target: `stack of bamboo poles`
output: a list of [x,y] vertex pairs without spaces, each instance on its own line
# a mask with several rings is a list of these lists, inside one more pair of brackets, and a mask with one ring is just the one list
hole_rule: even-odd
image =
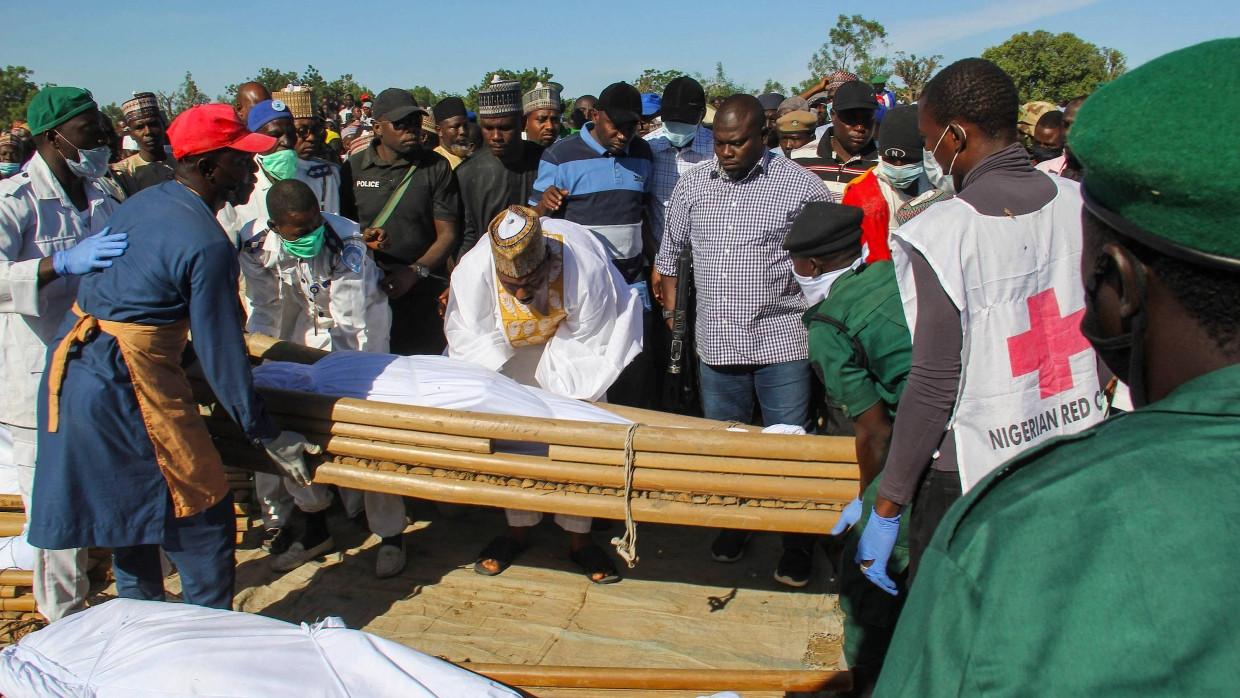
[[[0,612],[28,613],[36,610],[35,598],[32,593],[33,581],[33,572],[26,570],[2,570],[0,574]],[[0,537],[20,536],[26,519],[22,500],[18,494],[2,494],[0,498]]]
[[555,695],[556,691],[546,689],[569,689],[565,695],[590,695],[609,694],[614,691],[671,692],[693,691],[689,695],[719,691],[767,692],[812,692],[827,691],[843,693],[852,690],[852,675],[846,671],[809,670],[793,671],[767,670],[669,669],[511,665],[463,663],[462,667],[511,686],[519,687],[538,695]]
[[226,468],[226,476],[229,488],[233,492],[234,502],[234,512],[236,520],[236,544],[241,545],[250,531],[253,517],[256,498],[252,471],[236,468]]
[[[858,494],[855,444],[849,438],[728,432],[721,423],[650,412],[625,410],[643,421],[632,435],[632,450],[626,449],[628,425],[565,421],[407,406],[275,389],[263,389],[269,411],[282,427],[298,431],[324,447],[325,455],[314,476],[317,482],[443,501],[617,519],[625,517],[626,455],[632,455],[631,512],[635,521],[820,534],[830,529],[842,508]],[[213,412],[208,421],[228,465],[265,470],[275,467],[262,452],[251,447],[227,417]],[[252,335],[250,347],[254,357],[311,363],[325,353]],[[496,442],[517,442],[540,451],[540,456],[496,452]]]

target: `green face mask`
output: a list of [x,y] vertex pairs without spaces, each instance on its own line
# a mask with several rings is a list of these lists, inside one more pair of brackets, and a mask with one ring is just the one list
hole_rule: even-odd
[[321,251],[325,240],[325,223],[310,233],[294,241],[281,238],[281,244],[284,250],[301,259],[312,259]]
[[259,155],[259,164],[271,179],[278,181],[292,178],[296,174],[298,157],[294,150],[284,149],[268,155]]

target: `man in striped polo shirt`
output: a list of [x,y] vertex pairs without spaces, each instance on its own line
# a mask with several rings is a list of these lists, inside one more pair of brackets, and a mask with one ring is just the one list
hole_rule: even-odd
[[838,199],[850,181],[878,165],[879,155],[873,139],[875,131],[875,113],[879,107],[871,87],[857,80],[842,84],[836,92],[831,113],[831,124],[821,138],[791,152],[793,160],[818,176],[830,192]]

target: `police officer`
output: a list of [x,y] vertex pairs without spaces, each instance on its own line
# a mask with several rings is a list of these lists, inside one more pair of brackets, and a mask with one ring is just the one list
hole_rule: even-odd
[[[108,234],[108,218],[119,204],[98,181],[108,170],[109,151],[103,120],[89,90],[72,87],[46,87],[35,96],[27,111],[36,151],[26,171],[0,181],[0,344],[4,365],[0,377],[0,423],[12,433],[22,499],[29,513],[37,443],[36,394],[45,367],[47,347],[76,297],[79,276],[112,263],[108,260],[124,252],[126,234]],[[53,621],[83,607],[88,586],[84,571],[85,550],[35,550],[34,594],[41,614]]]
[[1084,169],[1082,281],[1087,292],[1081,330],[1110,368],[1129,385],[1136,410],[1022,453],[980,482],[944,518],[925,555],[875,695],[1088,694],[1220,695],[1233,693],[1240,673],[1240,609],[1234,602],[1240,532],[1233,519],[1240,504],[1240,462],[1235,454],[1240,422],[1240,235],[1232,223],[1240,210],[1240,177],[1202,178],[1169,141],[1134,142],[1130,137],[1156,100],[1181,88],[1185,72],[1205,70],[1221,76],[1217,89],[1188,105],[1182,119],[1211,125],[1211,140],[1223,157],[1239,155],[1240,131],[1234,119],[1221,118],[1240,92],[1240,38],[1206,42],[1155,59],[1100,89],[1081,107],[1069,140]]
[[[895,411],[910,369],[912,347],[892,261],[886,260],[865,264],[862,249],[864,211],[857,207],[829,202],[809,202],[795,221],[783,245],[792,259],[794,275],[810,306],[804,316],[811,364],[824,383],[826,395],[852,422],[860,468],[859,496],[847,506],[831,534],[838,535],[850,528],[842,558],[850,563],[873,502],[890,442]],[[856,565],[845,564],[840,571],[840,605],[845,614],[844,654],[857,688],[875,682],[904,597],[893,597],[870,585]],[[808,550],[794,556],[795,547],[788,546],[777,574],[786,575],[782,582],[802,587],[809,580],[812,560]],[[903,588],[908,558],[906,541],[898,539],[888,566],[888,575]]]

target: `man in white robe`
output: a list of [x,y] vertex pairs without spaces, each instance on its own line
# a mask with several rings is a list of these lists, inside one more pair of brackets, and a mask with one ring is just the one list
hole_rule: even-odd
[[[540,217],[530,208],[514,205],[497,215],[488,227],[489,244],[479,244],[463,257],[453,274],[445,320],[449,355],[497,370],[523,384],[540,387],[561,396],[598,401],[642,348],[642,306],[639,298],[608,259],[607,252],[588,229],[567,221]],[[487,577],[501,573],[528,544],[530,528],[541,520],[541,513],[506,510],[508,530],[485,547],[473,569]],[[572,558],[595,584],[615,582],[620,578],[609,558],[590,538],[590,518],[556,515],[556,522],[571,534]]]

